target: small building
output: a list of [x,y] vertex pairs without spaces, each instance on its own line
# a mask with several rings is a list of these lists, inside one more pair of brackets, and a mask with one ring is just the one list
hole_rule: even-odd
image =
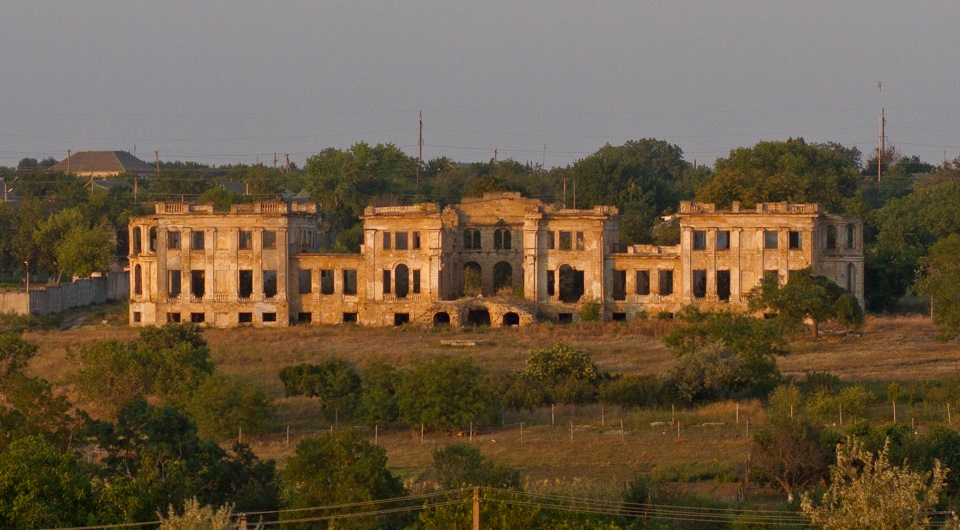
[[105,178],[124,174],[128,174],[140,176],[155,176],[157,172],[155,167],[124,151],[80,151],[72,154],[67,158],[50,167],[51,171],[58,171],[75,175],[79,177]]
[[435,203],[367,208],[362,218],[364,236],[359,255],[319,251],[325,234],[315,204],[283,201],[233,205],[230,212],[214,212],[212,205],[157,203],[156,214],[131,219],[131,324],[154,325],[187,320],[225,328],[239,325],[284,326],[293,322],[330,324],[354,322],[366,325],[524,325],[538,318],[574,322],[585,303],[601,304],[604,319],[634,319],[644,314],[675,313],[688,304],[710,309],[746,308],[746,294],[770,273],[785,281],[793,271],[809,267],[851,291],[863,304],[863,261],[862,224],[858,218],[825,214],[817,204],[761,203],[756,208],[719,210],[712,204],[680,203],[681,243],[673,246],[634,245],[622,250],[619,243],[619,214],[614,206],[566,210],[512,193],[490,193],[442,208]]

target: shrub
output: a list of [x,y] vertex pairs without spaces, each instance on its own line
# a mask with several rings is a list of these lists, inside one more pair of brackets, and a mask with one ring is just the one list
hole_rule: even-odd
[[597,299],[592,299],[581,303],[578,313],[581,321],[588,322],[601,320],[603,315],[603,302]]
[[453,431],[464,427],[472,422],[477,423],[484,419],[493,409],[494,400],[487,381],[483,378],[479,368],[469,360],[455,360],[445,356],[439,356],[430,361],[419,365],[411,371],[403,374],[398,393],[398,405],[401,419],[411,425],[423,424],[426,428]]
[[662,383],[655,375],[629,375],[612,378],[600,386],[599,401],[606,404],[617,405],[627,408],[640,407],[654,407],[662,404]]
[[833,304],[837,321],[847,329],[856,330],[860,329],[864,320],[864,312],[855,296],[849,293],[844,293]]
[[326,417],[331,418],[337,415],[344,417],[352,416],[360,400],[361,382],[353,364],[346,360],[334,358],[317,365],[306,363],[288,366],[281,370],[280,377],[288,397],[301,395],[319,398],[320,407]]
[[238,435],[241,429],[244,434],[259,436],[266,433],[273,417],[273,410],[264,390],[255,384],[233,377],[217,374],[206,379],[188,398],[186,410],[196,424],[200,436],[220,441],[226,440]]

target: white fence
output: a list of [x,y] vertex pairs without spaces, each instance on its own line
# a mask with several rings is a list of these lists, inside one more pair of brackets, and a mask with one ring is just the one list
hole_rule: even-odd
[[106,276],[80,280],[71,283],[39,287],[31,290],[29,294],[24,291],[18,292],[0,292],[0,312],[22,314],[34,314],[41,315],[61,312],[71,308],[129,299],[129,272],[113,272]]

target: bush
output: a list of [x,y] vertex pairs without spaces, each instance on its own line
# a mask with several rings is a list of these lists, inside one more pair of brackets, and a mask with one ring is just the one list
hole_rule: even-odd
[[607,377],[588,353],[558,342],[552,347],[529,351],[525,370],[517,374],[518,386],[516,392],[511,392],[526,409],[553,403],[583,404],[595,401],[599,384]]
[[629,375],[615,377],[605,382],[600,388],[599,401],[606,404],[617,405],[625,408],[642,407],[654,407],[663,404],[662,395],[662,382],[654,375]]
[[850,330],[859,330],[863,324],[864,318],[864,312],[855,296],[849,293],[843,293],[834,303],[834,310],[838,323]]
[[604,307],[602,301],[596,299],[592,299],[581,303],[578,313],[581,321],[586,322],[602,320],[603,315],[603,309]]
[[477,448],[461,443],[454,443],[433,452],[433,469],[437,481],[443,489],[453,489],[465,487],[474,487],[478,486],[520,490],[520,471],[497,464],[483,456]]
[[384,423],[392,423],[398,420],[399,416],[397,392],[401,381],[401,375],[393,367],[381,362],[373,362],[361,372],[361,392],[358,413],[358,417],[367,422],[375,424]]

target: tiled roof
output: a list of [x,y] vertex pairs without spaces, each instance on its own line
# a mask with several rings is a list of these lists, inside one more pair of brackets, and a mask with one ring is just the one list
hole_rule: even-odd
[[125,151],[81,151],[71,155],[68,162],[66,158],[49,169],[56,171],[67,171],[69,166],[70,173],[89,173],[93,172],[104,173],[118,173],[156,174],[156,168]]

